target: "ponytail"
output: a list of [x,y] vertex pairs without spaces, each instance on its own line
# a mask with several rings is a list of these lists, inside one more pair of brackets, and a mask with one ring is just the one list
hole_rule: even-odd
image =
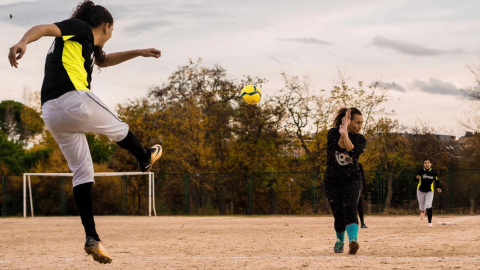
[[[113,26],[113,18],[111,14],[107,9],[100,5],[96,5],[91,1],[86,0],[78,4],[71,17],[72,18],[79,19],[86,22],[93,28],[100,26],[104,23],[108,23]],[[95,46],[94,51],[94,57],[96,62],[100,64],[105,63],[106,58],[105,57],[105,53],[101,47]]]

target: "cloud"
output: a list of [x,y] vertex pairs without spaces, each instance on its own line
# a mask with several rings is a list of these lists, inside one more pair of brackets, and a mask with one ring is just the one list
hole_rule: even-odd
[[160,20],[156,21],[149,21],[135,24],[125,28],[126,32],[136,34],[146,32],[150,32],[156,29],[163,27],[167,27],[171,26],[174,22],[163,20]]
[[281,41],[290,42],[304,43],[309,44],[328,45],[332,45],[332,43],[326,41],[320,40],[316,38],[310,37],[306,38],[286,38],[280,39]]
[[278,64],[285,64],[285,62],[281,60],[274,56],[269,56],[268,58],[273,61],[277,63]]
[[392,82],[393,83],[387,83],[382,81],[378,81],[373,83],[372,82],[371,86],[374,86],[382,88],[394,90],[400,92],[406,92],[406,89],[400,85],[396,83]]
[[462,49],[446,50],[442,50],[431,48],[426,47],[409,42],[406,41],[394,40],[389,39],[382,36],[375,36],[373,39],[372,44],[380,48],[384,48],[391,49],[404,54],[415,56],[433,56],[445,54],[462,54],[466,51]]
[[414,78],[413,85],[413,86],[420,90],[420,91],[429,93],[445,95],[460,96],[464,96],[464,92],[451,83],[441,81],[440,79],[432,78],[430,78],[428,82],[415,79]]

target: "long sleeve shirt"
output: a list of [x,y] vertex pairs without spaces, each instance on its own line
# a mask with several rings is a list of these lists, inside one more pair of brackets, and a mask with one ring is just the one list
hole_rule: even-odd
[[327,138],[327,167],[325,177],[328,179],[349,179],[353,177],[357,179],[361,178],[361,173],[358,164],[358,160],[360,156],[364,151],[366,144],[366,139],[362,134],[348,133],[349,138],[354,147],[350,152],[342,148],[337,144],[341,136],[339,132],[339,128],[332,128],[328,131]]

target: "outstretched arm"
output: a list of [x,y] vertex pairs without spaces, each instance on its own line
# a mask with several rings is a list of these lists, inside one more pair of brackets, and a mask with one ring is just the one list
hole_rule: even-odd
[[18,60],[22,58],[26,51],[26,45],[39,39],[44,36],[51,36],[60,37],[61,33],[60,29],[54,24],[50,24],[46,25],[41,25],[35,26],[28,30],[20,41],[16,44],[10,48],[8,58],[11,66],[17,68],[18,66]]
[[161,55],[161,51],[154,48],[151,48],[147,49],[142,49],[120,52],[107,54],[106,56],[106,60],[104,63],[100,63],[96,62],[97,66],[104,67],[113,66],[134,58],[139,56],[148,57],[152,57],[159,58]]

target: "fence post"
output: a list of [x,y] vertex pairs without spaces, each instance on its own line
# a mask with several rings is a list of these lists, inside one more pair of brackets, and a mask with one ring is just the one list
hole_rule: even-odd
[[61,214],[62,216],[66,216],[66,195],[66,185],[67,177],[62,177],[60,183],[60,192],[61,210]]
[[2,178],[2,216],[5,217],[6,215],[6,180],[7,176],[5,175],[3,175]]
[[453,205],[452,201],[453,199],[453,193],[452,186],[453,188],[452,181],[452,173],[449,169],[447,172],[449,184],[449,213],[453,214]]
[[383,174],[380,170],[378,173],[378,213],[384,212],[383,211],[383,178]]
[[247,215],[253,215],[253,179],[252,174],[248,174],[247,177]]
[[474,199],[471,199],[470,202],[470,214],[473,215],[474,213],[474,208],[475,202],[474,204]]
[[121,176],[121,214],[123,215],[127,215],[127,178],[124,174],[124,176]]
[[311,175],[313,179],[312,184],[312,208],[315,214],[318,213],[319,208],[318,210],[319,197],[318,192],[318,178],[316,174],[317,173],[314,173]]
[[184,213],[186,215],[190,215],[191,211],[191,207],[190,192],[190,183],[189,174],[185,174],[183,177],[184,182],[185,194]]
[[372,207],[371,200],[371,192],[369,192],[367,193],[368,207],[367,205],[368,209],[368,213],[371,214]]

